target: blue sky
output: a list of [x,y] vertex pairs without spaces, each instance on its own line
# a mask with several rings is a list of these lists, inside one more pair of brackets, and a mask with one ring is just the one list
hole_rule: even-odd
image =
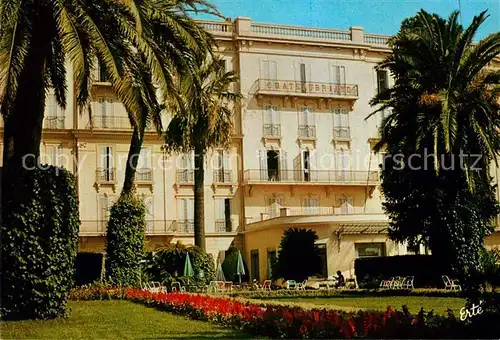
[[[362,26],[365,32],[390,35],[396,33],[402,20],[407,17],[412,15],[422,8],[428,11],[437,13],[446,17],[453,10],[458,9],[458,0],[318,0],[208,0],[218,7],[222,14],[233,19],[239,16],[247,16],[256,22],[339,29],[347,29],[351,26]],[[465,26],[471,22],[472,17],[487,8],[490,16],[479,31],[477,38],[482,38],[490,33],[500,31],[500,0],[461,0],[462,21]]]

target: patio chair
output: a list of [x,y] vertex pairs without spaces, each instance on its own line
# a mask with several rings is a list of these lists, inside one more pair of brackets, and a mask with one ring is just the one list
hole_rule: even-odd
[[267,290],[271,291],[271,284],[272,284],[271,280],[265,280],[263,284],[262,289],[263,291]]
[[294,280],[287,280],[286,283],[286,289],[296,289],[296,281]]
[[149,285],[149,291],[153,292],[154,293],[166,292],[166,287],[164,287],[159,283],[161,282],[151,282]]
[[390,288],[395,289],[401,289],[402,287],[404,278],[397,276],[392,282],[392,284]]
[[231,292],[233,287],[233,282],[225,282],[224,285],[224,290],[227,292]]
[[218,288],[217,283],[217,281],[210,281],[209,285],[207,286],[206,287],[206,292],[210,294],[211,293],[216,293]]
[[445,285],[445,289],[448,290],[448,289],[452,290],[456,290],[460,291],[462,290],[460,285],[458,281],[458,279],[450,278],[446,275],[442,275],[442,278]]
[[176,292],[181,292],[185,293],[186,292],[186,288],[183,286],[181,286],[180,282],[172,282],[171,288],[172,286],[172,292],[178,291]]
[[403,284],[403,288],[406,289],[414,289],[414,276],[407,276],[409,277],[405,277]]
[[307,280],[302,281],[304,282],[298,283],[296,285],[296,289],[299,290],[305,290],[306,284],[307,284]]
[[216,281],[217,287],[217,292],[224,292],[225,288],[225,282],[223,281]]
[[347,279],[344,285],[345,288],[350,289],[359,289],[359,288],[356,277],[354,276],[353,278]]

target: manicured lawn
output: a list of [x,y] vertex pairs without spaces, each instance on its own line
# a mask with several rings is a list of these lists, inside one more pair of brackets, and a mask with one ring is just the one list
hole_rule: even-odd
[[[284,298],[273,298],[273,300],[282,303],[288,302],[302,304],[309,306],[314,305],[331,309],[341,309],[349,311],[362,309],[373,310],[386,310],[388,306],[401,311],[403,305],[407,305],[412,314],[418,313],[422,306],[426,312],[433,309],[436,314],[445,314],[448,308],[452,309],[456,316],[459,316],[460,309],[465,306],[465,299],[454,297],[436,297],[414,296],[394,296],[374,297],[362,296],[364,297],[348,296],[335,296],[333,297],[320,297],[316,298],[310,297],[301,298],[299,297],[292,298],[288,297]],[[269,303],[271,300],[263,300]]]
[[220,339],[250,338],[249,335],[235,330],[218,327],[206,322],[189,320],[181,316],[176,316],[169,313],[160,311],[127,301],[83,301],[79,302],[71,301],[69,304],[72,310],[71,315],[68,319],[41,321],[1,322],[1,339],[144,339],[207,339],[211,338]]

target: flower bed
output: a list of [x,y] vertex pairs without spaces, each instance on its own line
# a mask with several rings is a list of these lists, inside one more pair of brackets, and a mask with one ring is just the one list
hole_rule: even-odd
[[214,296],[183,293],[156,293],[130,288],[113,288],[105,286],[79,288],[71,293],[70,298],[82,300],[125,299],[162,310],[186,316],[193,319],[208,321],[227,327],[239,329],[252,334],[276,338],[468,338],[495,338],[495,328],[500,321],[498,315],[485,313],[474,317],[473,321],[460,322],[452,313],[446,317],[422,312],[413,316],[408,310],[398,311],[388,308],[385,312],[369,311],[348,312],[323,309],[307,309],[296,306],[270,304],[258,304],[222,296]]

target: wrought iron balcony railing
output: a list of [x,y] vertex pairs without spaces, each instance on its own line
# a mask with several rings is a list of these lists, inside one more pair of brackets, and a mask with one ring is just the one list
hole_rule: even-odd
[[213,178],[214,183],[233,183],[232,172],[231,170],[218,169],[220,170],[214,170],[214,180]]
[[194,221],[192,220],[182,220],[180,221],[176,221],[175,224],[174,228],[174,232],[185,233],[194,233]]
[[277,124],[264,124],[263,127],[263,136],[266,137],[281,137],[281,125]]
[[[108,116],[93,116],[91,121],[88,122],[87,127],[89,130],[90,128],[97,129],[110,130],[114,129],[125,130],[132,130],[132,127],[130,123],[130,119],[128,117]],[[153,131],[155,127],[147,126],[146,129],[148,131]]]
[[96,171],[96,182],[101,183],[114,183],[116,180],[116,173],[115,168],[98,168]]
[[348,127],[334,127],[333,130],[333,137],[336,138],[350,138],[350,128]]
[[339,184],[349,185],[347,184],[366,185],[377,185],[380,181],[379,172],[375,170],[371,171],[329,170],[306,170],[302,169],[298,170],[259,169],[249,169],[244,171],[244,181],[247,183],[271,183],[276,182],[296,184],[301,183]]
[[177,183],[194,183],[194,170],[186,169],[178,169],[176,175]]
[[223,219],[219,220],[216,220],[215,223],[215,232],[232,232],[234,223],[233,223],[232,219],[227,219],[229,220]]
[[319,82],[304,82],[292,80],[262,79],[258,79],[257,84],[257,93],[267,94],[266,93],[272,94],[289,95],[302,95],[300,96],[308,95],[314,97],[327,97],[338,98],[336,97],[354,98],[358,98],[358,85],[350,84],[343,84]]
[[44,119],[43,123],[43,127],[46,129],[64,129],[65,127],[65,117],[63,116],[56,117],[46,116]]
[[315,138],[316,136],[316,126],[312,125],[299,125],[298,129],[298,133],[299,137],[304,138]]
[[152,169],[146,168],[140,168],[142,169],[137,169],[136,172],[135,177],[137,182],[146,182],[148,183],[153,181],[153,176]]

